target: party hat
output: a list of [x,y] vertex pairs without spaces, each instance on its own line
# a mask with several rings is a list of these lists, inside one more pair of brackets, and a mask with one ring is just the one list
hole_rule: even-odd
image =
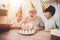
[[32,0],[30,0],[30,6],[31,8],[35,8],[34,3],[33,5]]
[[46,3],[40,0],[42,8],[42,10],[45,10],[49,5]]
[[20,5],[20,9],[19,7],[18,13],[22,13],[22,5]]

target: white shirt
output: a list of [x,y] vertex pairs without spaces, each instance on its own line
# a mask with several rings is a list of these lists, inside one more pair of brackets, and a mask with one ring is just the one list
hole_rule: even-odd
[[49,18],[51,19],[46,19],[46,18],[42,20],[44,21],[45,29],[49,29],[50,28],[51,29],[56,28],[55,20],[54,17]]
[[24,21],[22,20],[19,22],[16,21],[18,20],[14,20],[12,23],[13,25],[11,26],[19,26],[17,27],[21,26],[22,22]]

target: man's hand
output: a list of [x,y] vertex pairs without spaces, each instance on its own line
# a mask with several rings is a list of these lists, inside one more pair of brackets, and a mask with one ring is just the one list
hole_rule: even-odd
[[35,32],[38,32],[39,31],[39,27],[34,27],[33,30],[34,28]]

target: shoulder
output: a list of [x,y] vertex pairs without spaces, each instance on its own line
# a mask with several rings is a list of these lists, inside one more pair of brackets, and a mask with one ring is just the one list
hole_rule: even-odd
[[41,20],[43,19],[39,16],[36,17],[40,20]]
[[25,20],[29,19],[29,16],[28,16],[24,18],[26,19]]
[[29,16],[28,16],[24,18],[29,18]]

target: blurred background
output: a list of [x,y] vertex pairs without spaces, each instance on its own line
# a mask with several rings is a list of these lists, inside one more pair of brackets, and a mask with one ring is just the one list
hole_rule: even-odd
[[[29,11],[31,7],[32,6],[30,5],[34,5],[37,10],[37,15],[41,17],[43,18],[41,19],[44,19],[43,15],[44,17],[43,13],[43,10],[49,6],[49,5],[53,5],[56,9],[55,15],[54,15],[56,20],[57,19],[59,18],[59,9],[60,5],[59,7],[60,3],[60,0],[0,0],[0,24],[10,24],[10,22],[14,20],[16,18],[16,14],[18,11],[20,7],[21,6],[22,6],[21,10],[23,11],[23,19],[27,16],[29,15]],[[32,1],[32,4],[31,3]],[[3,13],[3,14],[2,15],[2,13]]]

